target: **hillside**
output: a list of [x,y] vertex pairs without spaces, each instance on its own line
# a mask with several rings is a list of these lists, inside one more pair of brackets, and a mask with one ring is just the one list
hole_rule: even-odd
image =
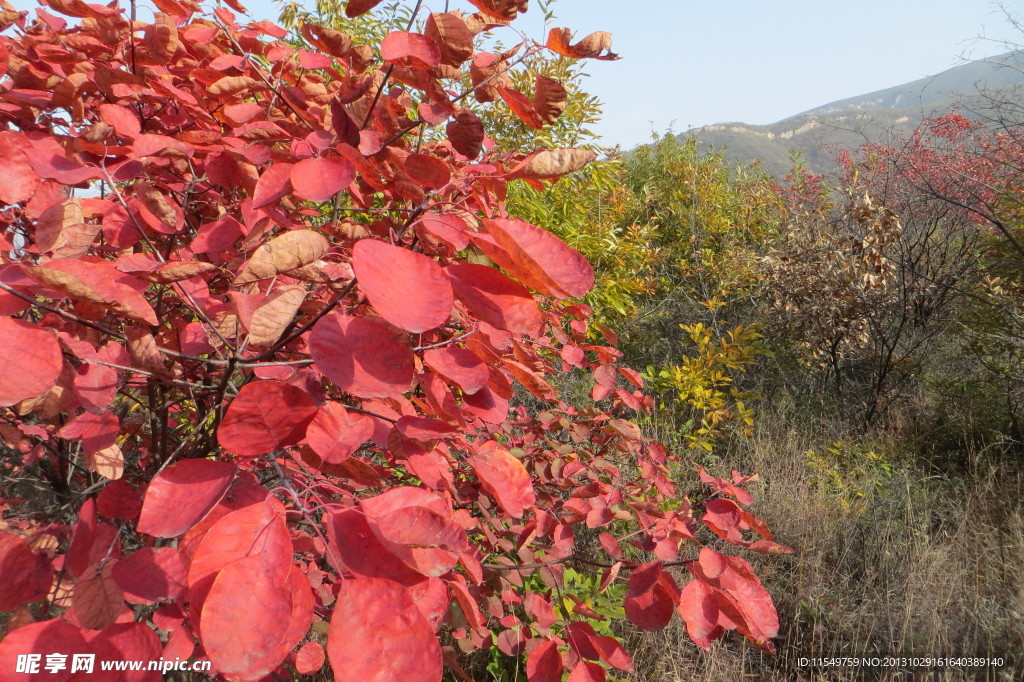
[[947,112],[958,105],[966,115],[980,115],[988,98],[1024,101],[1024,51],[1016,51],[951,68],[939,74],[881,90],[829,103],[771,124],[762,126],[739,123],[715,124],[687,131],[683,136],[696,135],[702,149],[726,147],[728,156],[732,161],[745,162],[760,159],[764,167],[775,176],[784,174],[790,169],[792,152],[800,152],[807,168],[818,173],[828,171],[836,149],[856,147],[866,142],[881,142],[907,134],[926,118]]

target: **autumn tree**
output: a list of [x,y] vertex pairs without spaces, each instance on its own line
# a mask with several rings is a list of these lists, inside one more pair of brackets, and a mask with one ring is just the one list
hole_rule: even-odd
[[[122,9],[72,0],[50,0],[30,14],[3,5],[0,44],[0,198],[4,245],[0,270],[0,339],[7,349],[0,378],[3,460],[0,609],[7,613],[0,655],[4,680],[34,679],[40,655],[88,653],[102,660],[210,659],[215,673],[231,681],[314,674],[328,663],[338,679],[440,680],[445,666],[467,679],[459,653],[492,647],[524,660],[529,680],[604,680],[610,669],[629,671],[633,663],[618,639],[594,631],[595,613],[563,581],[568,566],[624,585],[626,617],[644,630],[664,628],[678,611],[693,641],[704,648],[731,629],[770,653],[779,626],[772,600],[740,552],[787,553],[750,509],[749,476],[699,474],[708,492],[699,499],[678,498],[668,466],[677,456],[643,435],[631,417],[651,407],[637,372],[618,365],[611,330],[597,336],[582,298],[594,285],[594,271],[582,255],[549,232],[507,213],[509,182],[539,187],[586,167],[595,153],[579,149],[487,149],[484,123],[468,102],[493,103],[528,123],[554,124],[560,90],[530,60],[549,53],[568,59],[612,59],[608,33],[575,39],[567,29],[553,28],[544,43],[522,40],[498,55],[477,49],[481,32],[502,30],[527,9],[527,0],[472,0],[479,12],[410,13],[405,25],[367,46],[341,30],[303,22],[296,37],[269,21],[244,20],[240,4],[209,10],[186,0],[160,0],[152,23],[129,18]],[[593,381],[592,401],[567,405],[548,379],[567,371]],[[381,2],[350,0],[343,11],[354,20]],[[84,678],[66,666],[53,679]],[[141,672],[130,679],[159,680],[159,672]]]

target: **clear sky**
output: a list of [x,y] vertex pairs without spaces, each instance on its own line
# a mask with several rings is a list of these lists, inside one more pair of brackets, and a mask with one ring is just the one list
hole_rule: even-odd
[[[1024,42],[1024,35],[1010,25],[1000,7],[989,0],[681,0],[556,0],[556,26],[572,27],[579,37],[596,30],[612,31],[615,51],[624,58],[615,62],[589,62],[589,90],[605,103],[605,119],[595,128],[605,143],[631,147],[649,139],[652,129],[661,133],[671,126],[677,131],[727,120],[763,125],[832,101],[869,92],[934,74],[961,63],[961,56],[986,57],[1007,51],[998,41]],[[544,41],[542,19],[533,0],[533,8],[516,24],[532,38]],[[271,0],[240,0],[257,19],[277,17],[278,7]],[[1024,0],[1008,0],[1002,4],[1012,15],[1024,16]],[[444,12],[445,0],[426,0],[426,9]],[[449,0],[451,9],[471,9],[466,0]],[[17,8],[31,8],[34,0],[12,0]],[[140,6],[151,5],[151,0],[140,0]]]

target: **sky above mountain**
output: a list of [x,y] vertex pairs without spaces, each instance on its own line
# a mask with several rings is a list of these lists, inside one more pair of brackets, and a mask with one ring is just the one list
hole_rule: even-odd
[[[605,103],[605,118],[595,129],[605,143],[629,148],[649,140],[652,131],[682,130],[718,122],[739,121],[751,124],[767,124],[831,101],[865,93],[939,73],[962,62],[962,56],[978,58],[1007,52],[1005,41],[1024,44],[1024,35],[1014,29],[1001,8],[989,0],[860,0],[856,3],[791,0],[666,1],[662,0],[556,0],[554,25],[572,27],[579,36],[598,30],[612,31],[620,62],[590,62],[588,89]],[[516,25],[534,39],[544,41],[544,24],[533,0],[531,11]],[[271,0],[240,0],[256,19],[276,18],[280,7]],[[428,0],[423,5],[432,11],[473,8],[464,0]],[[1009,0],[1002,4],[1011,15],[1024,14],[1024,0]],[[18,9],[32,8],[33,0],[12,0]]]

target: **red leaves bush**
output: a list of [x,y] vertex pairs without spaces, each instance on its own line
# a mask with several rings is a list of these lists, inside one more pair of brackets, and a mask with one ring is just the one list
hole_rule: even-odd
[[[628,671],[633,664],[620,644],[551,601],[568,563],[630,573],[627,612],[641,628],[662,628],[678,609],[699,645],[733,628],[767,650],[778,626],[767,594],[742,559],[679,558],[699,528],[688,501],[675,502],[668,455],[627,420],[631,407],[651,408],[634,372],[614,367],[620,352],[593,337],[582,302],[595,276],[581,255],[546,230],[505,215],[503,199],[511,177],[537,183],[574,171],[594,158],[587,150],[488,153],[480,119],[467,105],[449,74],[473,61],[472,35],[525,12],[526,2],[476,2],[483,15],[433,14],[424,33],[393,33],[384,40],[379,61],[341,32],[306,26],[309,49],[295,49],[270,22],[244,23],[230,11],[164,0],[152,24],[131,24],[122,11],[97,5],[48,0],[50,11],[2,12],[12,35],[0,37],[0,115],[2,258],[0,276],[0,340],[5,348],[0,384],[5,474],[18,481],[45,476],[60,503],[31,510],[32,500],[2,498],[0,609],[12,612],[0,651],[0,671],[10,680],[17,654],[89,651],[113,660],[206,656],[225,679],[257,681],[289,665],[308,676],[324,665],[324,649],[309,638],[326,635],[326,658],[339,679],[440,680],[443,661],[458,668],[455,652],[441,648],[442,634],[464,651],[495,645],[508,652],[526,651],[529,679],[604,679],[604,665]],[[564,88],[539,77],[533,101],[502,93],[529,125],[550,124],[564,107]],[[753,549],[747,530],[771,539],[756,517],[733,503],[729,510],[709,510],[703,522],[727,541]],[[601,389],[593,406],[571,406],[560,399],[549,377],[573,369],[595,373]],[[561,54],[610,58],[604,33],[571,47],[560,32],[548,45]],[[681,592],[665,567],[685,563],[695,577]],[[747,505],[738,484],[707,478],[718,491]],[[583,527],[601,529],[601,548],[581,545]],[[535,572],[547,589],[525,590],[521,579]],[[348,2],[350,17],[371,10],[377,2]],[[514,50],[502,57],[502,70],[517,66]]]

